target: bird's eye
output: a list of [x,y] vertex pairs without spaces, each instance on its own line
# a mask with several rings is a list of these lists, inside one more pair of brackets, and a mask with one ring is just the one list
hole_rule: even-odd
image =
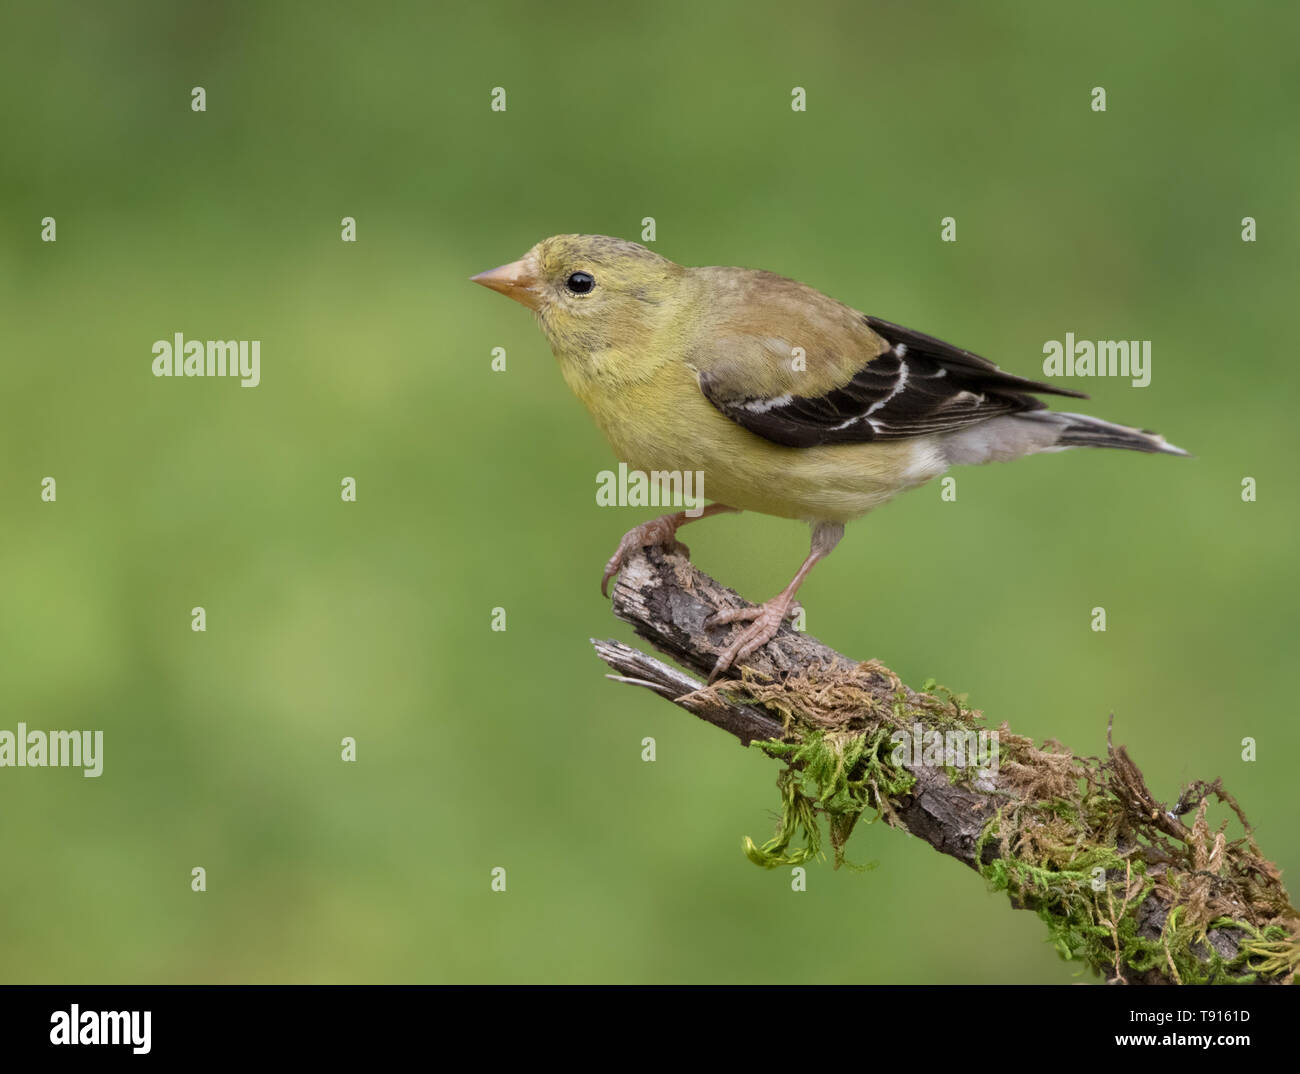
[[573,294],[584,295],[592,291],[595,284],[594,276],[586,272],[579,271],[571,274],[566,281],[566,286]]

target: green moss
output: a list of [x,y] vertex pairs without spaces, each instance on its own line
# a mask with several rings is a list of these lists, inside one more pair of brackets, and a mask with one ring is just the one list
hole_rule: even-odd
[[[991,888],[1038,915],[1059,955],[1118,981],[1154,977],[1185,983],[1249,983],[1265,980],[1293,980],[1300,961],[1300,926],[1275,868],[1261,856],[1239,807],[1217,782],[1189,787],[1179,813],[1197,812],[1190,828],[1153,800],[1140,773],[1120,747],[1105,761],[1075,756],[1055,742],[1040,747],[1002,727],[998,731],[1000,766],[995,799],[1002,803],[982,829],[975,851],[977,867]],[[785,764],[776,779],[782,806],[776,833],[760,846],[747,836],[743,847],[750,860],[766,868],[798,865],[823,856],[820,818],[826,817],[835,866],[845,865],[844,848],[859,819],[892,818],[893,802],[913,789],[916,778],[895,759],[895,733],[919,722],[927,732],[988,730],[979,713],[966,706],[965,698],[927,681],[925,693],[911,693],[886,668],[867,663],[852,669],[825,669],[776,682],[753,677],[716,687],[747,703],[762,705],[783,718],[783,738],[753,745]],[[1212,833],[1205,817],[1210,793],[1229,804],[1245,827],[1246,837],[1229,842],[1222,827]],[[1169,908],[1157,936],[1139,934],[1146,902],[1155,894]],[[1224,959],[1209,941],[1208,932],[1227,929],[1244,935],[1232,959]],[[973,785],[974,769],[950,764],[942,768],[951,783]],[[1242,907],[1256,916],[1244,920]]]
[[[890,759],[894,748],[889,730],[882,727],[868,733],[808,730],[794,741],[758,741],[753,744],[769,755],[787,762],[777,778],[782,801],[781,819],[776,834],[760,847],[749,836],[744,839],[745,852],[751,861],[768,868],[799,864],[822,855],[819,814],[828,818],[835,867],[848,863],[853,868],[870,868],[874,865],[853,866],[844,859],[844,846],[863,813],[874,812],[877,818],[888,805],[888,798],[907,793],[916,779]],[[797,838],[803,845],[790,848]]]
[[[1175,897],[1157,939],[1139,935],[1137,911],[1159,885],[1139,853],[1141,842],[1123,856],[1112,846],[1089,839],[1089,831],[1106,830],[1115,803],[1099,792],[1073,803],[1059,799],[1017,804],[1013,809],[1000,810],[986,825],[976,846],[976,861],[991,890],[1008,894],[1017,904],[1034,911],[1047,927],[1048,938],[1063,959],[1081,962],[1117,980],[1159,969],[1181,984],[1244,984],[1295,973],[1295,937],[1280,923],[1261,929],[1241,919],[1221,915],[1208,920],[1177,897],[1188,894],[1185,874],[1165,868],[1158,881],[1164,895]],[[1239,945],[1237,957],[1225,960],[1206,939],[1209,929],[1237,929],[1255,938]],[[1027,845],[1019,836],[1029,825],[1038,829],[1033,857],[1007,853],[1007,847]],[[1067,820],[1075,837],[1070,843],[1041,838],[1054,821]]]

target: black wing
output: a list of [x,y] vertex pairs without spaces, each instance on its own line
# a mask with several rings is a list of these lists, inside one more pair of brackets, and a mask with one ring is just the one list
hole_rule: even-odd
[[708,400],[730,419],[772,442],[793,447],[892,440],[952,431],[1003,414],[1043,409],[1045,405],[1028,391],[1084,398],[1085,394],[1008,374],[984,358],[918,332],[867,316],[863,320],[891,346],[869,362],[847,383],[818,396],[783,395],[775,398],[735,398],[726,396],[706,372],[700,375],[700,387]]

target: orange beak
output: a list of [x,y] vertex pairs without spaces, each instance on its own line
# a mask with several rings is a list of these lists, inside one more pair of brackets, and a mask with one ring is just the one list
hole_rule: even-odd
[[509,297],[531,309],[537,309],[540,299],[536,286],[537,282],[530,259],[526,257],[519,260],[470,277],[471,281],[482,285]]

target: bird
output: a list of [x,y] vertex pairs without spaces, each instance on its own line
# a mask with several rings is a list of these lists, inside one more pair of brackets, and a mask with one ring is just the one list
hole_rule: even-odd
[[563,234],[543,239],[517,260],[469,278],[531,309],[570,388],[585,406],[621,461],[639,472],[700,472],[711,503],[700,512],[669,514],[638,525],[624,535],[602,573],[601,593],[635,550],[652,546],[678,547],[675,534],[685,523],[725,512],[751,511],[810,523],[810,551],[786,589],[761,605],[722,611],[705,620],[706,631],[742,622],[716,660],[709,683],[734,670],[777,635],[808,572],[837,546],[848,522],[958,465],[1003,461],[1076,447],[1100,447],[1187,456],[1156,433],[1049,407],[1036,395],[1086,398],[1084,393],[1015,375],[974,353],[852,308],[805,284],[761,269],[682,266],[638,243],[603,235]]

